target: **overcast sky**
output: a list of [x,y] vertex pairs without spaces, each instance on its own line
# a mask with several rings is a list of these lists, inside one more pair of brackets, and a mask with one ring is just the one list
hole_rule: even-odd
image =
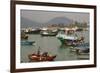
[[82,13],[76,12],[63,12],[49,11],[44,11],[30,10],[21,10],[21,17],[27,18],[27,19],[41,23],[43,23],[47,22],[52,19],[58,17],[65,17],[75,21],[82,22],[87,22],[88,24],[89,20],[89,13],[84,13],[80,12]]

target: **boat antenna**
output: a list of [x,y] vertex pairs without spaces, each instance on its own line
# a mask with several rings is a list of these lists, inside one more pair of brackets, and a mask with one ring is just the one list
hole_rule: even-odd
[[39,50],[41,49],[39,45],[38,51]]
[[40,54],[40,50],[41,48],[39,46],[37,53],[39,56]]

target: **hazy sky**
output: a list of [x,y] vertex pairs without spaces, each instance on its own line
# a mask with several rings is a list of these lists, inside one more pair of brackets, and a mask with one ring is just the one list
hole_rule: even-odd
[[49,11],[44,11],[30,10],[21,10],[21,16],[30,20],[35,21],[40,23],[44,23],[47,22],[52,19],[56,17],[65,17],[75,21],[82,22],[87,22],[88,24],[89,20],[89,13],[84,13],[80,12],[82,13],[76,12],[63,12]]

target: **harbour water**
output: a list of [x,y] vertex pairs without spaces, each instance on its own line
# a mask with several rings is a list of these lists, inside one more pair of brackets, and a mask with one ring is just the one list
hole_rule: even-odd
[[[29,38],[28,39],[29,41],[33,41],[37,42],[33,45],[21,45],[21,62],[29,62],[28,55],[34,53],[36,53],[39,47],[42,49],[40,49],[41,53],[46,52],[47,52],[52,55],[57,55],[57,56],[54,61],[63,61],[76,60],[80,60],[75,52],[71,52],[71,47],[73,46],[68,47],[70,46],[62,46],[60,41],[58,41],[60,40],[55,37],[57,36],[51,36],[53,37],[49,36],[44,37],[39,34],[28,34]],[[80,32],[76,32],[76,33],[80,38],[81,36],[85,37],[84,41],[87,43],[89,43],[89,31],[82,31]],[[90,56],[88,55],[87,55],[88,57]]]

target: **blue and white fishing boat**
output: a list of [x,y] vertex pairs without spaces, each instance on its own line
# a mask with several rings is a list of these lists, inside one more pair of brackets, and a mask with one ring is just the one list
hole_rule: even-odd
[[79,59],[89,59],[90,56],[89,55],[90,52],[89,43],[85,43],[84,45],[81,45],[77,47],[75,47],[78,60]]
[[80,37],[80,39],[78,36],[74,35],[62,34],[58,34],[56,37],[59,39],[62,44],[71,45],[77,45],[81,43],[82,43],[82,42],[84,39],[84,37]]

